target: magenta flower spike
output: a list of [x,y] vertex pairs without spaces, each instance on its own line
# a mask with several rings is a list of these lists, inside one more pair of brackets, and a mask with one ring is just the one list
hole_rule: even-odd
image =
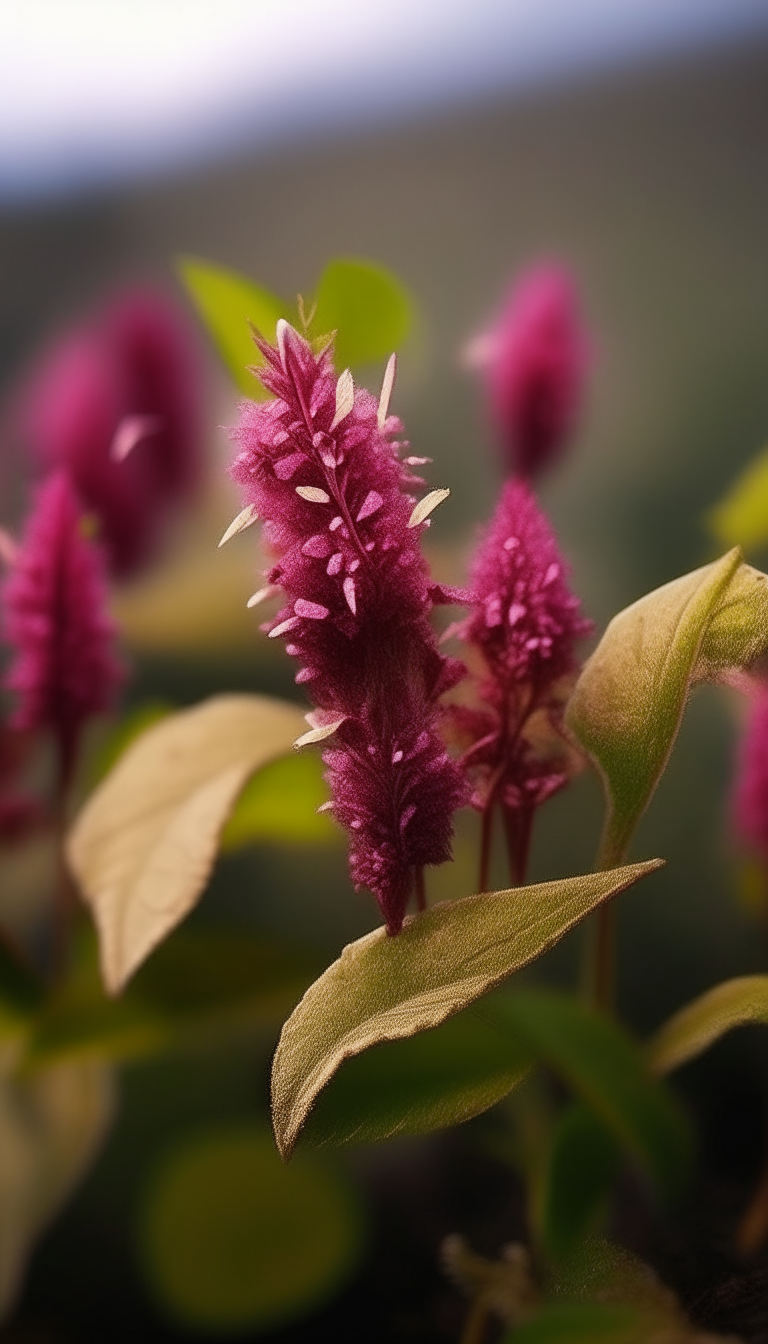
[[754,694],[738,751],[736,775],[732,798],[732,814],[734,830],[744,844],[768,863],[768,686],[761,686]]
[[491,417],[501,444],[509,472],[527,479],[537,476],[560,455],[574,429],[582,405],[589,346],[581,323],[573,280],[565,269],[550,263],[529,269],[510,289],[495,325],[470,346],[470,359],[483,369]]
[[65,472],[55,472],[39,489],[14,565],[3,589],[4,635],[14,654],[4,679],[6,688],[16,693],[17,701],[9,726],[22,731],[50,730],[58,744],[61,779],[65,785],[71,776],[82,728],[88,718],[110,707],[123,673],[113,651],[115,628],[107,613],[102,557],[97,547],[83,536],[81,510]]
[[[456,628],[477,667],[475,686],[480,707],[454,705],[450,714],[465,749],[462,762],[473,789],[472,804],[489,818],[497,803],[502,806],[517,877],[522,881],[533,811],[568,780],[565,745],[560,735],[564,680],[576,670],[575,641],[590,631],[592,625],[580,616],[578,599],[568,589],[567,572],[551,528],[528,486],[523,481],[509,481],[504,487],[494,516],[480,543],[472,566],[473,613]],[[483,860],[486,880],[488,855]]]
[[201,475],[199,392],[199,366],[192,340],[181,318],[162,296],[145,289],[121,294],[89,324],[67,334],[45,357],[23,391],[20,410],[21,433],[44,470],[66,468],[86,509],[95,514],[113,575],[127,577],[152,556],[168,512],[197,488]]
[[386,412],[394,365],[390,365],[379,405],[368,392],[354,389],[349,371],[336,378],[329,347],[319,354],[283,320],[278,324],[277,347],[257,341],[267,364],[259,376],[275,398],[266,404],[244,403],[234,438],[241,449],[231,469],[252,512],[264,521],[264,538],[275,559],[266,584],[283,590],[287,603],[264,628],[271,638],[285,638],[288,653],[300,662],[296,677],[316,706],[307,740],[334,736],[324,755],[333,813],[350,835],[350,871],[357,889],[368,888],[376,897],[391,935],[401,930],[410,894],[422,868],[450,858],[453,811],[465,800],[461,776],[437,735],[438,697],[462,675],[462,666],[439,655],[428,618],[432,602],[447,598],[431,584],[419,543],[424,525],[409,489],[423,483],[412,474],[413,459],[399,457],[401,423]]

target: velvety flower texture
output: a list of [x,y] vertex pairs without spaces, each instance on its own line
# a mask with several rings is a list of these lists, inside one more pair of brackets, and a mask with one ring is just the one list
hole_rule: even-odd
[[65,472],[56,472],[40,488],[13,567],[3,589],[4,636],[14,653],[3,684],[18,695],[11,727],[29,732],[49,728],[58,742],[62,775],[65,782],[72,770],[81,728],[88,718],[108,708],[123,674],[113,651],[114,627],[106,612],[106,596],[101,555],[97,547],[83,536],[81,510]]
[[20,401],[21,434],[44,469],[67,468],[85,508],[96,515],[112,574],[126,577],[152,555],[168,511],[197,487],[201,473],[199,390],[199,366],[191,336],[179,315],[163,296],[147,289],[121,294],[89,323],[66,334],[47,354],[30,377]]
[[768,862],[768,685],[755,692],[738,751],[736,777],[732,801],[732,810],[734,829],[743,842]]
[[463,764],[474,789],[473,806],[486,812],[499,802],[509,823],[519,824],[520,868],[524,869],[526,839],[534,809],[566,782],[563,742],[558,733],[562,718],[563,680],[576,670],[575,641],[592,628],[579,614],[579,601],[568,589],[566,570],[551,528],[528,486],[522,481],[507,481],[493,518],[477,550],[472,568],[473,612],[455,630],[468,646],[468,657],[477,670],[475,686],[480,706],[456,705],[451,715],[465,748]]
[[475,361],[483,367],[491,415],[506,455],[508,470],[527,479],[536,476],[560,454],[573,430],[581,408],[587,360],[588,343],[580,321],[574,284],[566,269],[551,264],[538,266],[527,271],[509,291],[495,326],[474,344]]
[[453,812],[463,799],[462,779],[437,734],[437,698],[461,675],[462,667],[439,655],[428,619],[431,603],[446,596],[432,586],[419,546],[423,524],[408,526],[415,501],[407,491],[422,483],[410,470],[419,460],[399,457],[393,437],[403,427],[367,391],[353,390],[348,373],[336,381],[329,347],[319,354],[285,322],[278,324],[278,348],[258,342],[267,363],[260,377],[275,399],[263,404],[245,403],[234,437],[241,450],[231,470],[247,501],[264,521],[264,538],[276,561],[266,580],[288,599],[276,618],[263,627],[274,638],[286,638],[288,652],[301,664],[296,677],[319,709],[310,721],[319,729],[339,723],[325,757],[334,815],[350,834],[350,870],[357,889],[368,888],[377,898],[390,934],[400,931],[414,880],[422,867],[449,859]]

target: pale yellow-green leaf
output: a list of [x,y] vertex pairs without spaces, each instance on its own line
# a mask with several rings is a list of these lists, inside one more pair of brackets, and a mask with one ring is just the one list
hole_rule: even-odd
[[254,343],[251,327],[257,328],[267,340],[274,343],[276,323],[282,317],[290,317],[292,305],[285,304],[280,298],[248,278],[233,271],[196,258],[184,257],[177,261],[179,273],[237,387],[250,399],[259,400],[269,395],[248,367],[263,364],[263,358]]
[[768,447],[766,447],[743,469],[724,497],[708,514],[707,523],[718,542],[727,546],[739,545],[747,549],[765,545],[768,541]]
[[230,695],[215,697],[192,709],[169,715],[136,740],[90,798],[75,823],[67,847],[70,866],[93,913],[99,934],[102,971],[107,989],[116,993],[149,953],[192,908],[206,884],[218,847],[221,831],[247,778],[260,766],[288,751],[304,722],[299,708],[265,696]]
[[566,710],[569,728],[595,762],[603,778],[608,799],[608,813],[603,849],[605,863],[619,863],[665,767],[676,738],[691,688],[702,680],[738,680],[768,653],[768,577],[743,563],[738,548],[718,560],[657,589],[618,614],[610,623],[598,647],[586,663]]
[[26,1075],[19,1074],[8,1057],[0,1065],[0,1317],[8,1313],[18,1292],[28,1254],[35,1240],[62,1205],[94,1157],[113,1114],[113,1089],[111,1072],[95,1062],[70,1062]]
[[284,1026],[274,1061],[272,1081],[273,1121],[278,1148],[288,1158],[320,1092],[345,1061],[382,1042],[406,1038],[439,1025],[546,950],[604,900],[660,866],[658,859],[612,871],[472,897],[436,907],[407,921],[402,933],[392,939],[382,927],[345,948],[341,956],[309,989]]
[[651,1067],[659,1074],[668,1073],[702,1053],[725,1033],[741,1025],[758,1023],[768,1025],[768,975],[755,975],[732,979],[720,984],[697,998],[673,1015],[652,1038],[648,1048],[648,1056]]

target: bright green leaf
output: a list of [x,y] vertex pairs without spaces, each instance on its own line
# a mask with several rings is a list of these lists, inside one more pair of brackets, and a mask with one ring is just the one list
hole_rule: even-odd
[[716,986],[688,1004],[667,1021],[652,1039],[648,1047],[648,1057],[651,1068],[659,1074],[670,1072],[703,1052],[724,1034],[738,1026],[757,1023],[768,1025],[768,976],[754,975],[730,980]]
[[509,1042],[508,1035],[476,1008],[470,1008],[432,1029],[407,1038],[384,1042],[346,1061],[321,1093],[304,1129],[304,1139],[314,1146],[380,1142],[397,1135],[426,1133],[462,1122],[490,1108],[510,1092],[526,1073],[532,1062],[526,1053]]
[[316,293],[316,307],[311,329],[322,335],[336,330],[335,357],[337,368],[361,365],[383,360],[400,347],[408,334],[412,321],[412,310],[410,298],[402,283],[387,269],[375,263],[353,258],[340,258],[330,261],[322,273]]
[[612,1136],[664,1192],[677,1192],[688,1171],[690,1138],[683,1116],[666,1090],[653,1078],[640,1049],[615,1021],[600,1015],[572,996],[546,990],[525,990],[501,996],[495,1010],[501,1024],[509,1027],[523,1048],[528,1048],[536,1059],[554,1069],[606,1127]]
[[286,753],[306,725],[299,709],[286,702],[258,695],[223,695],[208,700],[193,708],[169,715],[137,738],[88,800],[75,823],[67,847],[68,861],[98,924],[102,969],[106,987],[117,993],[148,954],[191,909],[203,891],[215,858],[223,827],[245,782],[259,767]]
[[304,1316],[334,1293],[354,1269],[362,1248],[364,1231],[360,1209],[346,1180],[316,1155],[305,1155],[288,1169],[280,1163],[267,1130],[241,1129],[208,1133],[171,1152],[147,1192],[140,1230],[141,1257],[151,1285],[168,1312],[184,1324],[216,1335],[260,1329]]
[[616,1173],[619,1155],[616,1143],[605,1127],[583,1103],[575,1103],[565,1109],[554,1131],[546,1168],[536,1200],[536,1220],[540,1239],[549,1258],[558,1260],[569,1254],[582,1238],[592,1231],[604,1210]]
[[762,546],[768,543],[768,447],[766,447],[744,468],[721,501],[710,512],[707,519],[709,527],[719,543],[726,546],[740,545],[746,549]]
[[548,1303],[543,1305],[533,1317],[504,1336],[502,1344],[649,1344],[648,1323],[637,1307],[578,1302],[574,1303]]
[[177,265],[180,276],[238,389],[254,401],[270,396],[247,367],[263,365],[263,359],[253,341],[251,324],[269,341],[274,343],[276,323],[282,317],[293,321],[293,306],[249,279],[235,272],[195,258],[185,257],[178,260]]
[[214,929],[182,929],[145,964],[120,998],[106,997],[102,988],[94,948],[90,941],[81,953],[76,970],[45,1007],[27,1044],[26,1065],[35,1068],[52,1060],[87,1057],[115,1060],[155,1053],[206,1034],[242,1027],[275,1029],[310,980],[316,968],[311,958],[292,948],[241,932],[224,932]]
[[323,768],[320,756],[315,752],[303,751],[282,757],[261,770],[246,784],[224,829],[222,840],[222,851],[231,851],[252,843],[265,842],[288,844],[327,845],[340,844],[344,834],[326,813],[318,813],[317,808],[327,800],[328,790],[323,781]]
[[341,957],[311,986],[283,1028],[273,1066],[272,1091],[274,1132],[282,1156],[289,1157],[318,1097],[344,1061],[386,1041],[399,1040],[440,1025],[549,948],[600,903],[660,866],[656,860],[618,870],[471,897],[435,907],[407,921],[402,933],[391,939],[381,927],[344,949]]
[[742,562],[738,549],[718,561],[686,575],[649,594],[614,617],[595,651],[586,663],[567,708],[567,723],[585,750],[592,756],[603,778],[609,804],[603,846],[604,862],[614,864],[621,860],[670,756],[691,688],[699,681],[734,679],[768,651],[768,578]]

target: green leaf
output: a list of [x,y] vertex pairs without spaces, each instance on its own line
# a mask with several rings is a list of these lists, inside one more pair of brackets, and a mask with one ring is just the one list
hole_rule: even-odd
[[505,1334],[502,1344],[648,1344],[650,1337],[647,1332],[648,1322],[636,1307],[577,1302],[573,1303],[548,1303],[542,1306],[532,1318]]
[[707,522],[711,531],[719,542],[726,546],[739,545],[747,549],[768,544],[768,447],[765,447],[741,472],[723,499],[708,513]]
[[120,998],[106,997],[101,985],[95,947],[90,939],[81,950],[75,971],[44,1008],[27,1043],[25,1059],[28,1067],[38,1067],[53,1060],[88,1057],[115,1060],[152,1054],[221,1031],[244,1027],[275,1029],[317,969],[313,960],[295,949],[241,932],[231,933],[213,929],[182,929],[145,964]]
[[253,340],[251,326],[255,327],[267,340],[274,343],[276,323],[282,317],[293,321],[293,307],[266,289],[238,273],[196,258],[184,257],[177,260],[178,272],[238,389],[252,400],[260,400],[270,395],[247,367],[261,365],[264,361]]
[[734,680],[768,650],[768,578],[742,562],[738,549],[718,561],[686,575],[649,594],[614,617],[581,674],[566,710],[568,726],[595,762],[603,778],[609,805],[602,851],[606,865],[619,863],[663,772],[672,749],[691,688],[701,680]]
[[326,813],[318,813],[317,808],[326,801],[329,792],[323,781],[323,768],[320,755],[305,751],[280,758],[258,772],[245,786],[224,829],[222,837],[222,851],[227,852],[258,842],[309,845],[332,845],[341,843],[344,834]]
[[650,1067],[659,1074],[668,1073],[700,1054],[723,1035],[738,1026],[757,1023],[768,1025],[768,976],[755,975],[733,979],[720,984],[689,1003],[666,1022],[649,1043],[648,1056]]
[[320,1095],[302,1134],[307,1143],[317,1146],[381,1142],[396,1135],[422,1134],[462,1122],[492,1107],[517,1085],[531,1066],[530,1056],[510,1042],[507,1034],[476,1008],[470,1008],[432,1029],[404,1039],[384,1042],[346,1061]]
[[316,293],[316,305],[312,327],[319,335],[336,331],[335,358],[338,369],[371,363],[384,359],[400,347],[408,334],[412,323],[412,307],[410,297],[401,282],[389,271],[376,263],[353,258],[338,258],[329,262],[321,276]]
[[690,1160],[690,1137],[685,1120],[671,1096],[652,1076],[639,1047],[614,1020],[602,1016],[573,997],[553,991],[525,990],[500,997],[496,1009],[500,1023],[510,1028],[522,1047],[529,1049],[536,1059],[551,1066],[598,1118],[618,1144],[627,1152],[664,1192],[676,1193],[686,1178]]
[[471,897],[435,907],[407,921],[402,933],[391,939],[381,927],[346,948],[341,957],[311,986],[283,1028],[274,1061],[272,1081],[273,1120],[278,1147],[283,1157],[289,1157],[318,1097],[344,1061],[386,1041],[399,1040],[440,1025],[545,951],[600,903],[660,866],[656,860],[613,871]]
[[213,697],[194,708],[169,715],[137,738],[85,804],[70,835],[67,850],[69,864],[94,915],[100,938],[102,970],[107,989],[117,993],[148,954],[188,913],[204,889],[215,858],[223,825],[247,779],[262,765],[287,752],[306,724],[300,711],[291,704],[264,696],[229,695]]
[[544,1177],[536,1198],[536,1221],[540,1240],[548,1257],[554,1260],[563,1259],[595,1227],[604,1211],[617,1170],[619,1153],[616,1143],[605,1127],[583,1103],[572,1103],[563,1113],[554,1132]]
[[216,1335],[261,1329],[306,1315],[333,1294],[355,1268],[364,1242],[364,1227],[360,1208],[349,1185],[338,1170],[315,1155],[303,1156],[288,1170],[280,1163],[267,1130],[240,1128],[209,1133],[171,1151],[146,1194],[140,1228],[140,1250],[147,1277],[166,1310],[181,1323]]
[[16,1073],[7,1057],[0,1068],[0,1318],[11,1309],[20,1285],[26,1260],[33,1243],[65,1201],[93,1159],[105,1135],[114,1111],[113,1080],[110,1072],[92,1062],[69,1062],[25,1076]]

